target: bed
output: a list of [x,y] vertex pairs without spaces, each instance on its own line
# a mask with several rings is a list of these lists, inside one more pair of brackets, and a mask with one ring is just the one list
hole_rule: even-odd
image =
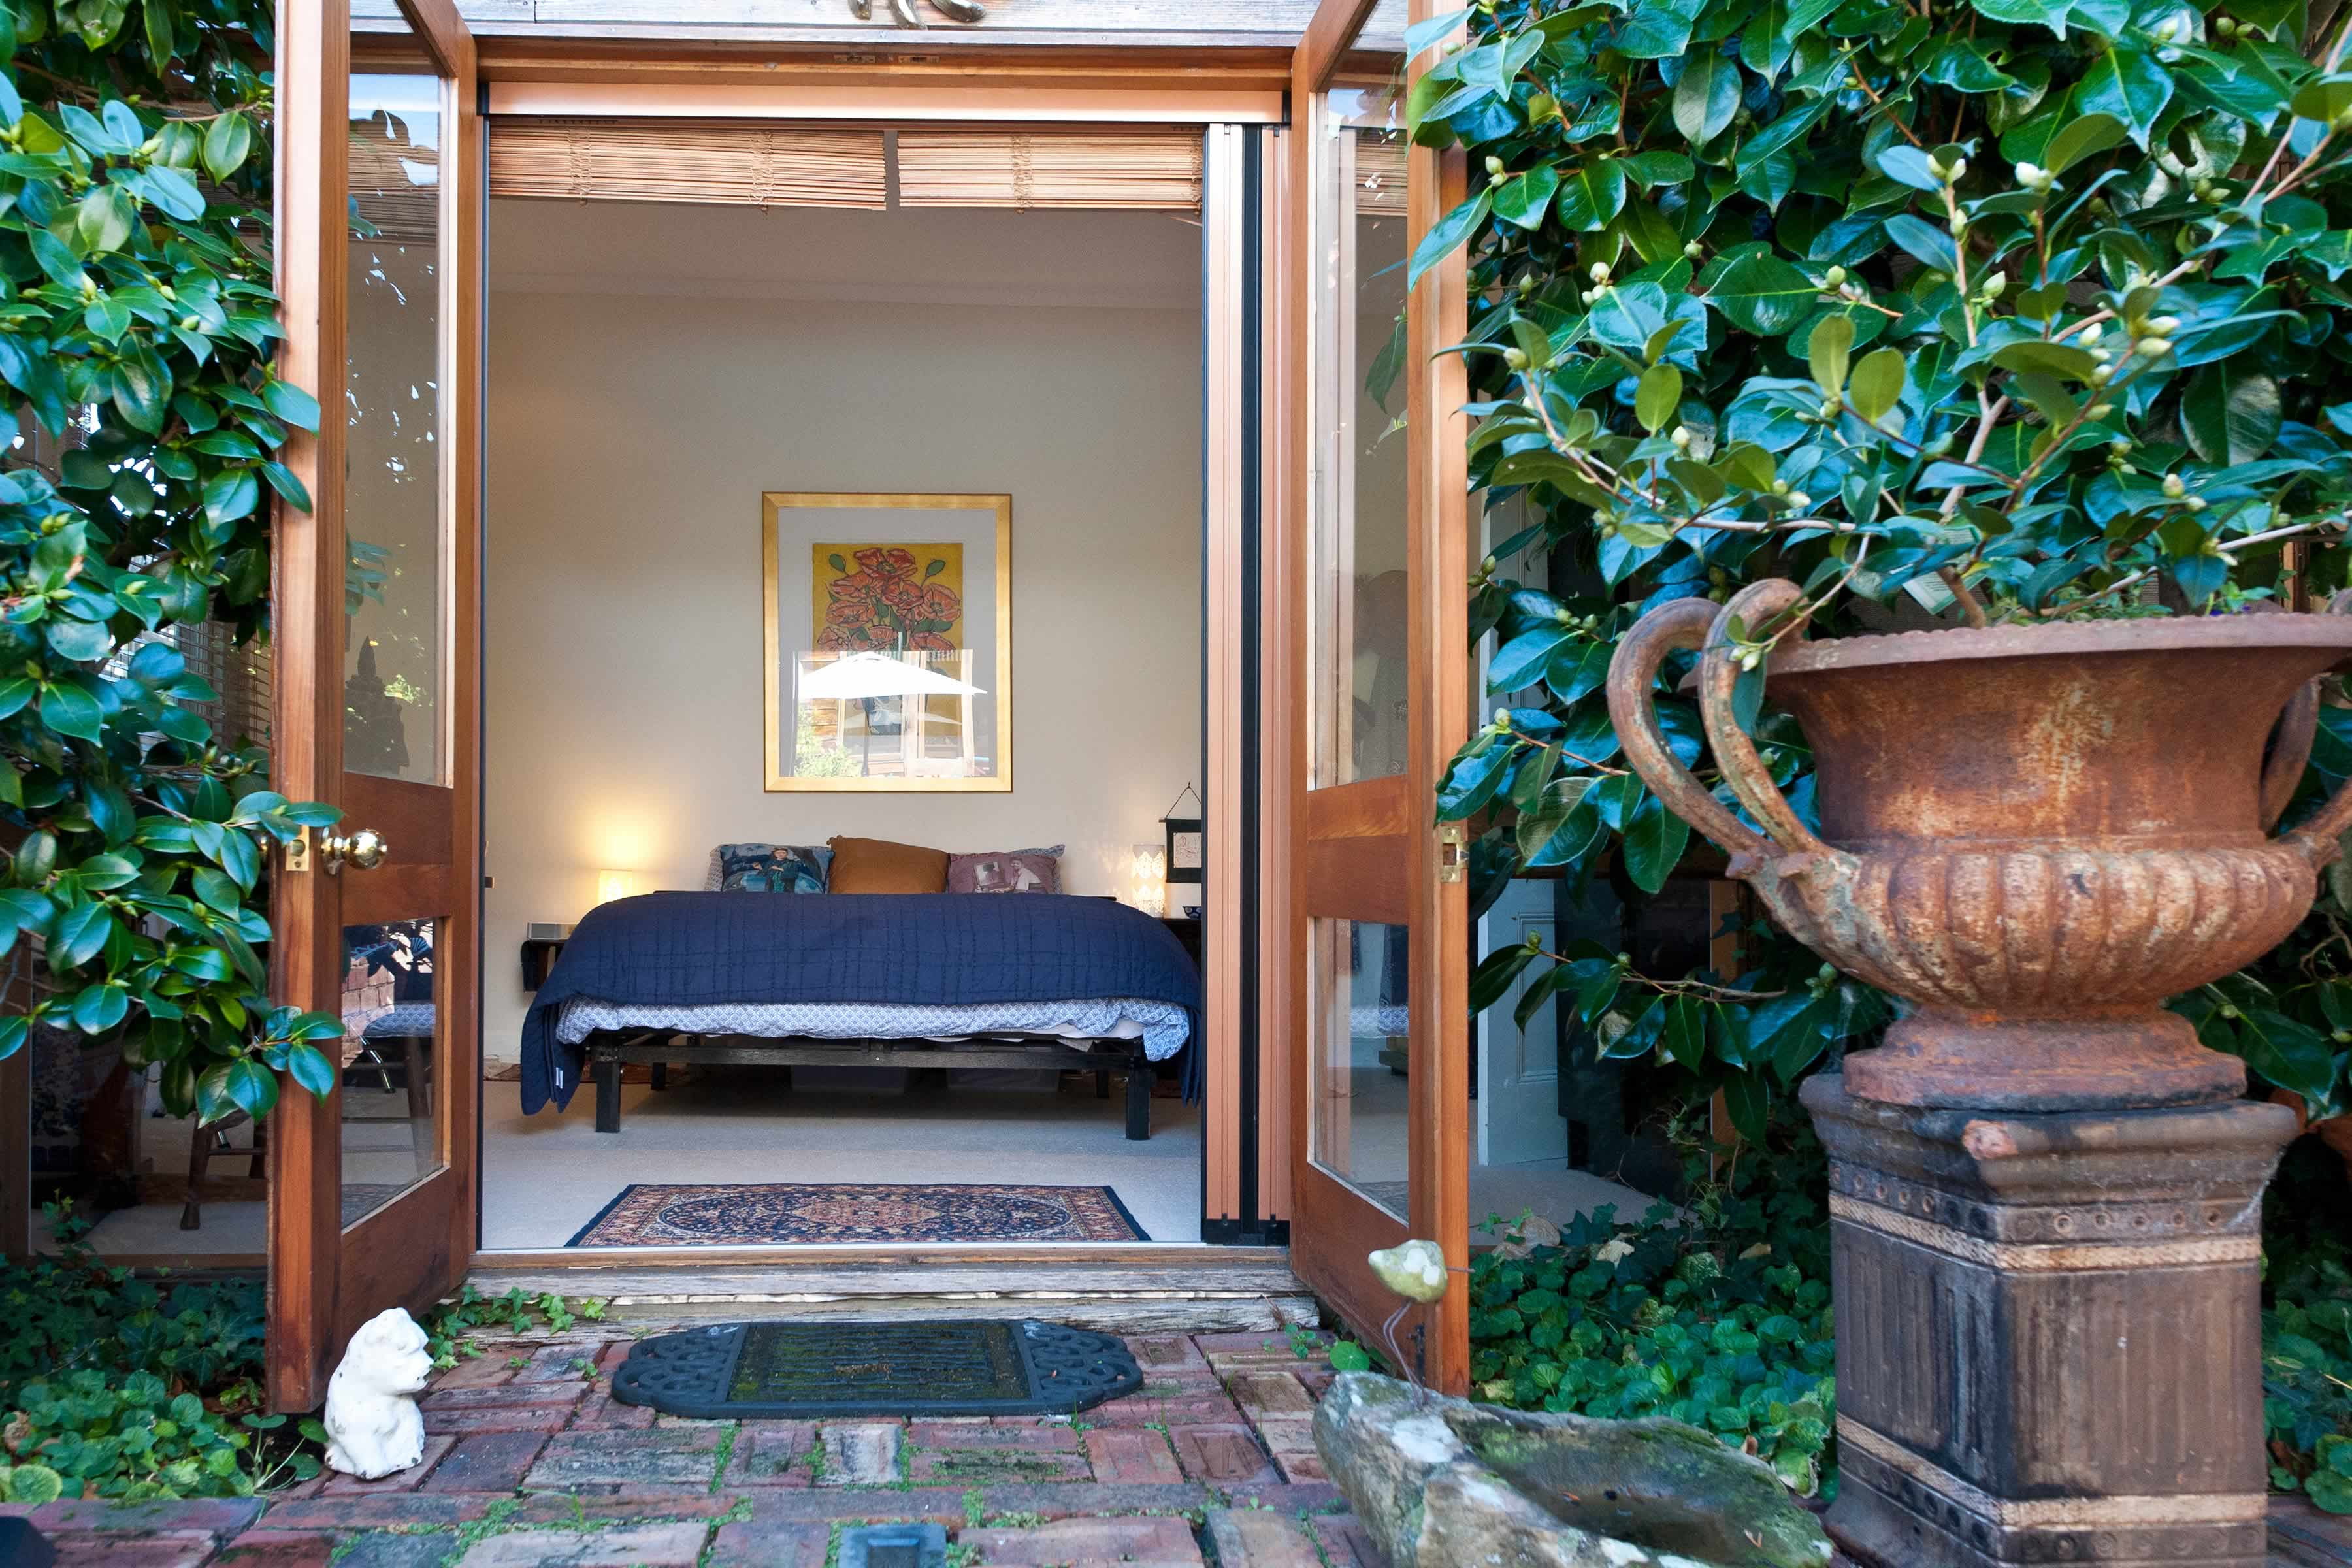
[[1127,1077],[1127,1137],[1148,1139],[1152,1063],[1177,1057],[1199,1030],[1200,974],[1181,944],[1160,921],[1112,900],[1055,894],[853,894],[806,896],[707,891],[655,893],[595,907],[573,931],[526,1016],[522,1036],[521,1110],[565,1106],[585,1079],[597,1084],[597,1131],[617,1133],[624,1064],[751,1063],[788,1066],[1071,1067]]

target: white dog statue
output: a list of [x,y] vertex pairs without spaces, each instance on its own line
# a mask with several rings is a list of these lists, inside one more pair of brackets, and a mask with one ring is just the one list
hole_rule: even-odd
[[330,1440],[325,1458],[329,1468],[368,1481],[413,1468],[423,1459],[424,1439],[422,1418],[414,1395],[425,1389],[433,1369],[425,1331],[404,1309],[394,1307],[371,1319],[353,1335],[330,1383],[323,1421]]

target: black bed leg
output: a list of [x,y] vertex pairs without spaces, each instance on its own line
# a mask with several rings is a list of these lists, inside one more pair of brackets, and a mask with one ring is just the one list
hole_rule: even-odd
[[1108,1069],[1097,1069],[1095,1073],[1096,1096],[1097,1100],[1108,1100],[1109,1096],[1109,1083],[1110,1074]]
[[1154,1071],[1143,1050],[1138,1048],[1127,1070],[1127,1121],[1126,1136],[1130,1141],[1148,1141],[1150,1135],[1150,1108]]
[[667,1087],[667,1062],[656,1062],[649,1065],[649,1083],[652,1089],[657,1091],[666,1090]]
[[617,1133],[620,1130],[620,1100],[622,1064],[617,1058],[602,1058],[594,1061],[593,1068],[596,1088],[595,1130],[601,1133]]

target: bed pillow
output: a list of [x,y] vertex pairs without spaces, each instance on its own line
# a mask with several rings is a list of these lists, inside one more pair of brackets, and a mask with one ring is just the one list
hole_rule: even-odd
[[825,847],[761,844],[719,845],[713,854],[718,866],[718,890],[798,893],[824,893],[829,889],[828,870],[833,853]]
[[952,893],[1060,893],[1058,865],[1065,846],[951,856],[948,865],[947,890]]
[[883,840],[837,837],[827,841],[831,858],[828,889],[841,894],[905,894],[939,893],[946,891],[950,857],[945,852]]

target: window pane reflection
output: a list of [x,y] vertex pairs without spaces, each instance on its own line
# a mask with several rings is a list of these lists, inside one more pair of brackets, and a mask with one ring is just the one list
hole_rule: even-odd
[[[441,290],[444,272],[440,195],[443,82],[425,69],[420,50],[418,74],[353,74],[347,142],[351,185],[349,214],[346,507],[345,766],[348,771],[425,783],[442,783],[441,701],[444,681]],[[371,34],[372,50],[389,41]]]
[[1309,1026],[1313,1068],[1310,1156],[1316,1163],[1402,1220],[1407,1216],[1409,1180],[1408,1057],[1409,1016],[1406,928],[1340,920],[1317,920],[1311,927]]
[[344,928],[341,1057],[342,1224],[347,1226],[381,1207],[442,1166],[435,1102],[443,1090],[434,945],[437,923],[430,919]]

